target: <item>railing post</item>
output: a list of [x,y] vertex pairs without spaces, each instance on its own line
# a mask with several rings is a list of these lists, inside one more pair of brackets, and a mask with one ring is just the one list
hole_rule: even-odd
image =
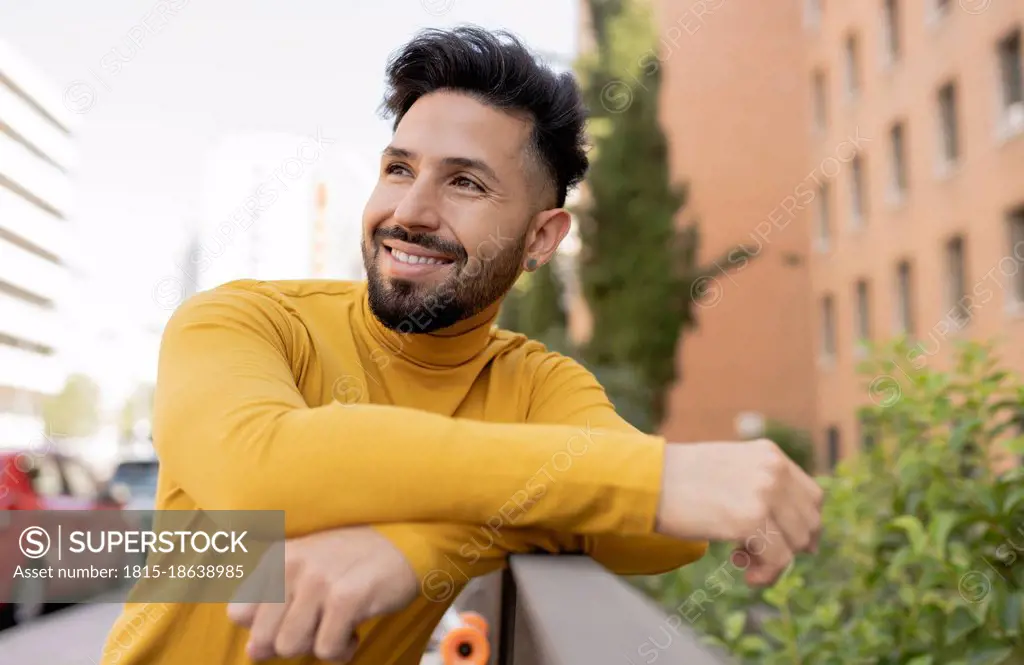
[[515,580],[510,567],[507,566],[502,572],[500,598],[500,604],[498,658],[498,665],[514,665],[515,626],[517,607],[517,594]]

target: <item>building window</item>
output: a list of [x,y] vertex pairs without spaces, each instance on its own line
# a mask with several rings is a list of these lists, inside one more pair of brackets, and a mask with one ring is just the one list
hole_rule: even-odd
[[960,146],[958,120],[958,99],[956,86],[952,82],[943,86],[938,93],[938,98],[940,125],[940,167],[946,169],[957,161],[960,155]]
[[845,70],[845,90],[847,98],[852,99],[858,95],[860,90],[860,80],[858,46],[857,36],[853,35],[849,35],[846,39],[844,48]]
[[875,446],[876,442],[875,427],[869,418],[861,417],[859,420],[859,437],[863,451],[869,451]]
[[830,362],[835,359],[837,345],[836,340],[835,311],[834,302],[832,295],[827,295],[822,298],[821,305],[821,351],[823,360]]
[[822,71],[816,71],[812,80],[813,113],[814,115],[815,129],[818,131],[824,131],[827,127],[828,118],[827,99],[827,82],[825,73]]
[[865,169],[862,157],[859,154],[854,156],[850,163],[850,212],[851,226],[854,228],[859,228],[863,226],[865,215]]
[[871,335],[870,328],[870,300],[869,287],[866,280],[857,280],[855,287],[855,336],[859,343],[864,343],[870,340]]
[[884,62],[888,64],[898,60],[901,52],[900,25],[900,13],[898,0],[884,0],[883,15],[883,34]]
[[[1018,265],[1024,261],[1024,206],[1008,214],[1010,248],[1009,257]],[[1013,281],[1009,288],[1011,302],[1019,307],[1024,305],[1024,269],[1019,269],[1010,277]]]
[[835,469],[840,459],[840,432],[837,426],[832,426],[827,429],[826,437],[828,468],[831,471]]
[[947,277],[946,292],[950,319],[961,328],[969,323],[970,317],[970,310],[965,306],[966,294],[966,273],[964,251],[964,241],[962,237],[958,236],[948,241],[946,245],[946,259]]
[[906,192],[907,183],[906,148],[905,125],[901,121],[892,126],[890,133],[891,155],[891,169],[890,198],[893,203],[898,203],[902,201]]
[[912,272],[909,261],[901,261],[897,268],[896,286],[897,290],[896,297],[896,313],[898,333],[911,337],[915,335],[915,327],[912,313],[913,295]]
[[1022,73],[1022,59],[1021,30],[1017,29],[1011,34],[999,42],[998,51],[1001,86],[1001,96],[1003,109],[1001,127],[1003,135],[1007,136],[1024,131],[1024,73]]
[[831,208],[830,199],[831,193],[829,183],[823,183],[819,185],[817,196],[816,208],[817,246],[820,251],[825,252],[829,250],[831,238]]

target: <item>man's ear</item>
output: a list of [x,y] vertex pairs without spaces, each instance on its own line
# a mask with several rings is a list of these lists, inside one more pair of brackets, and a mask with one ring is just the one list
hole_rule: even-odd
[[569,232],[571,225],[571,216],[563,207],[539,212],[531,222],[531,228],[527,235],[527,240],[524,258],[524,268],[531,271],[549,262],[560,244]]

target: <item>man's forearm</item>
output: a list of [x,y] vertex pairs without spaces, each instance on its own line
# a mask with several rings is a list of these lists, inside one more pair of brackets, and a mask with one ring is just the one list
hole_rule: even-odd
[[663,440],[638,433],[604,432],[597,434],[569,425],[489,423],[452,418],[404,407],[335,403],[310,408],[295,386],[295,368],[288,361],[291,336],[299,335],[284,313],[251,302],[258,295],[208,292],[196,295],[178,310],[167,326],[162,344],[154,409],[154,443],[161,457],[162,470],[204,510],[286,510],[286,534],[290,536],[350,525],[396,522],[459,522],[486,524],[508,510],[518,512],[516,527],[535,527],[573,533],[650,533],[659,495],[664,449]]
[[493,530],[478,526],[458,524],[395,524],[375,525],[374,529],[386,537],[407,559],[421,582],[422,592],[435,601],[442,601],[460,585],[503,567],[509,555],[535,553],[582,553],[582,537],[534,529],[513,529]]
[[633,536],[603,535],[584,538],[583,551],[610,571],[619,575],[656,575],[672,571],[702,558],[707,551],[708,543],[703,541],[680,540],[654,534]]
[[[640,431],[618,415],[614,407],[592,373],[570,358],[544,352],[536,355],[541,361],[535,362],[533,374],[537,386],[529,421],[537,423],[566,425],[609,432],[640,435]],[[580,539],[583,551],[614,573],[623,575],[642,574],[657,574],[673,570],[701,558],[707,549],[707,543],[703,541],[680,540],[656,534],[602,534],[586,536]]]
[[702,541],[683,541],[657,535],[645,536],[628,536],[606,535],[598,537],[583,536],[532,529],[492,529],[487,527],[453,524],[387,524],[374,527],[391,541],[403,554],[415,570],[424,593],[439,601],[457,585],[502,568],[509,555],[539,552],[572,555],[588,555],[611,572],[620,575],[653,575],[671,571],[701,558],[706,551],[707,543]]
[[[535,527],[575,533],[650,533],[657,501],[663,448],[655,440],[617,432],[590,436],[575,427],[484,423],[452,419],[410,409],[361,405],[349,407],[339,404],[317,408],[278,408],[258,404],[222,413],[194,414],[200,404],[179,399],[179,406],[165,407],[156,431],[167,473],[205,510],[285,510],[288,536],[355,524],[398,522],[463,522],[484,525],[512,511],[518,527]],[[176,421],[172,431],[161,431],[168,419]]]

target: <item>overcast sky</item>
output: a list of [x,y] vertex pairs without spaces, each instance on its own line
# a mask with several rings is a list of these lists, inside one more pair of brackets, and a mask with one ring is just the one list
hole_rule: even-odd
[[153,298],[153,284],[173,270],[185,240],[185,229],[199,212],[203,161],[208,148],[221,133],[251,130],[313,135],[318,127],[340,145],[379,151],[388,137],[387,127],[375,114],[383,92],[383,69],[388,55],[422,27],[469,23],[512,30],[538,50],[570,55],[576,51],[576,0],[99,0],[0,0],[0,35],[40,69],[82,114],[76,143],[80,154],[73,222],[84,273],[71,308],[75,338],[67,353],[72,368],[91,368],[115,355],[124,363],[151,362],[124,349],[130,341],[102,335],[103,328],[127,329],[165,316]]

